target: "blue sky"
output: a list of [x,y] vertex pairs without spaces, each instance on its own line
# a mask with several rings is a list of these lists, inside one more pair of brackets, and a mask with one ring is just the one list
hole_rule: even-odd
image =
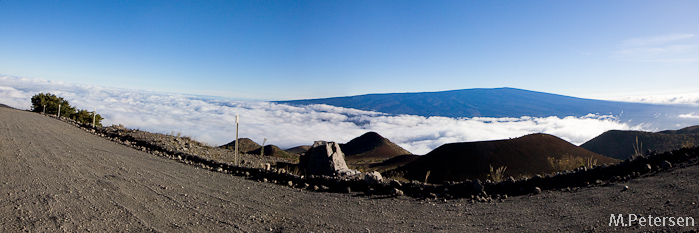
[[697,93],[699,79],[699,1],[204,1],[33,1],[1,0],[0,5],[0,74],[102,86],[248,99],[279,100],[341,96],[371,93],[437,91],[472,88],[512,87],[589,98],[613,98],[641,95]]

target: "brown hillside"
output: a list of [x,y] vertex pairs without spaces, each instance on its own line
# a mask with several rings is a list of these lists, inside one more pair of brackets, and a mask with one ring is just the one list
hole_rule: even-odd
[[345,144],[340,145],[342,150],[345,155],[348,162],[361,160],[366,161],[376,161],[380,162],[400,155],[406,155],[411,153],[375,132],[369,132],[353,139]]
[[658,152],[662,152],[674,150],[699,144],[699,133],[691,133],[699,129],[696,127],[690,127],[675,131],[664,131],[657,133],[638,131],[633,131],[611,130],[600,135],[581,145],[582,148],[610,157],[620,159],[625,159],[635,154],[636,137],[641,148],[641,153],[646,153],[647,150]]
[[440,183],[446,180],[457,181],[467,179],[486,179],[491,164],[494,168],[506,166],[505,176],[531,175],[554,172],[553,168],[549,164],[547,158],[552,157],[560,160],[564,155],[570,155],[576,157],[588,158],[592,157],[597,160],[597,164],[614,164],[617,160],[600,155],[574,145],[557,137],[546,134],[531,134],[516,139],[489,141],[446,144],[415,160],[395,170],[411,180],[424,180],[428,171],[430,171],[428,182]]
[[[266,156],[270,156],[282,158],[290,158],[294,157],[293,155],[285,151],[274,145],[266,145],[264,148],[264,155]],[[259,155],[261,152],[261,148],[263,147],[259,147],[258,149],[246,152],[249,154],[254,154]]]
[[[258,150],[262,146],[248,138],[240,138],[238,148],[239,146],[239,151],[242,153],[248,153],[251,151]],[[222,146],[220,147],[230,149],[234,150],[235,146],[235,140],[234,140],[229,143]],[[258,153],[259,155],[259,150]]]
[[373,170],[381,172],[388,171],[386,170],[391,170],[409,163],[419,158],[421,156],[409,154],[405,154],[407,155],[402,155],[391,158],[384,161],[380,163],[377,163],[369,165],[370,170]]
[[299,155],[306,153],[311,147],[312,146],[308,146],[304,145],[305,146],[298,146],[284,150],[285,151],[290,154]]

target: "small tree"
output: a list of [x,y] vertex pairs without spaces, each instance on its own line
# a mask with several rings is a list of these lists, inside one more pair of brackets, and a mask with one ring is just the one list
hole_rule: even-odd
[[[48,114],[58,114],[59,104],[60,106],[60,116],[72,119],[78,122],[85,124],[92,123],[93,119],[93,113],[85,110],[77,110],[73,107],[64,99],[53,94],[49,93],[40,93],[35,95],[31,99],[33,112],[43,112],[45,107],[45,112]],[[105,119],[98,114],[95,117],[95,124],[101,127],[101,120]]]
[[76,112],[75,108],[71,107],[68,102],[64,99],[53,94],[49,93],[43,94],[45,93],[40,93],[35,95],[31,98],[32,106],[32,111],[37,112],[42,112],[45,105],[46,107],[46,114],[53,114],[58,115],[59,104],[60,106],[61,116],[69,117]]

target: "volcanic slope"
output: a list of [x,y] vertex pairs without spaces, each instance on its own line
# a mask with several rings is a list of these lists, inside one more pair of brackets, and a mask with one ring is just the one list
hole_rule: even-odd
[[[395,157],[413,154],[375,132],[368,132],[356,138],[355,138],[344,144],[340,145],[342,151],[349,166],[356,168],[371,166],[384,162]],[[405,162],[405,160],[392,160],[395,162]],[[382,164],[385,166],[390,166],[393,164]]]
[[446,144],[439,147],[425,155],[395,170],[409,179],[423,181],[429,171],[428,182],[440,183],[444,181],[458,181],[466,179],[476,179],[485,180],[490,170],[490,166],[497,168],[506,165],[505,177],[510,176],[517,177],[521,175],[530,176],[537,174],[548,173],[555,171],[549,163],[547,158],[563,159],[565,155],[586,159],[591,158],[597,161],[597,164],[609,164],[617,162],[617,160],[600,155],[574,145],[553,135],[543,134],[531,134],[519,138],[503,140],[456,143]]
[[[246,153],[260,148],[262,146],[261,145],[248,138],[239,138],[238,141],[238,148],[241,153]],[[221,147],[231,149],[235,149],[235,145],[236,141],[235,139],[227,144],[221,146]]]
[[[699,166],[679,168],[626,182],[576,190],[571,192],[545,191],[538,195],[511,197],[499,203],[472,203],[466,199],[444,201],[415,199],[406,197],[368,197],[355,193],[349,194],[307,191],[211,171],[150,154],[98,137],[66,123],[34,113],[0,107],[0,232],[277,232],[573,232],[666,231],[671,232],[696,230],[696,227],[660,226],[609,226],[610,214],[641,213],[654,216],[691,216],[699,220],[697,209],[699,186]],[[628,191],[621,192],[623,186],[629,186]]]
[[[250,154],[260,154],[262,147],[261,145],[248,138],[240,138],[238,147],[241,153]],[[272,156],[282,158],[295,158],[299,155],[292,154],[285,151],[274,145],[264,145],[264,155],[268,156]],[[220,147],[226,148],[234,151],[235,145],[236,140],[234,140]]]
[[477,88],[436,92],[405,93],[371,94],[354,96],[286,101],[276,101],[279,103],[297,105],[320,104],[326,104],[335,106],[394,114],[404,114],[426,116],[464,117],[519,117],[523,116],[540,117],[556,116],[560,117],[573,116],[584,116],[590,113],[613,114],[619,114],[623,111],[627,115],[645,114],[659,112],[667,112],[674,107],[667,106],[586,99],[547,93],[511,88]]
[[689,147],[699,145],[699,126],[694,126],[676,130],[668,130],[655,133],[640,131],[610,130],[584,143],[579,147],[610,157],[620,159],[625,159],[636,154],[637,148],[641,154],[646,154],[648,150],[658,152],[662,152],[674,150],[684,147]]
[[386,160],[401,155],[413,154],[375,132],[368,132],[356,138],[355,138],[344,144],[340,145],[343,152],[346,156],[346,160]]

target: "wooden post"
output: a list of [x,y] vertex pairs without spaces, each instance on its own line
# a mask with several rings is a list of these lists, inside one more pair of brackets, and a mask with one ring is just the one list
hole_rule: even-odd
[[58,109],[58,115],[57,113],[59,120],[60,118],[60,112],[61,104],[59,104]]
[[263,143],[261,148],[261,152],[260,156],[264,156],[264,148],[267,138],[264,138]]
[[235,164],[238,165],[239,165],[238,159],[239,151],[239,145],[238,147],[239,142],[238,133],[239,120],[239,116],[240,115],[236,114],[236,132],[235,149]]

